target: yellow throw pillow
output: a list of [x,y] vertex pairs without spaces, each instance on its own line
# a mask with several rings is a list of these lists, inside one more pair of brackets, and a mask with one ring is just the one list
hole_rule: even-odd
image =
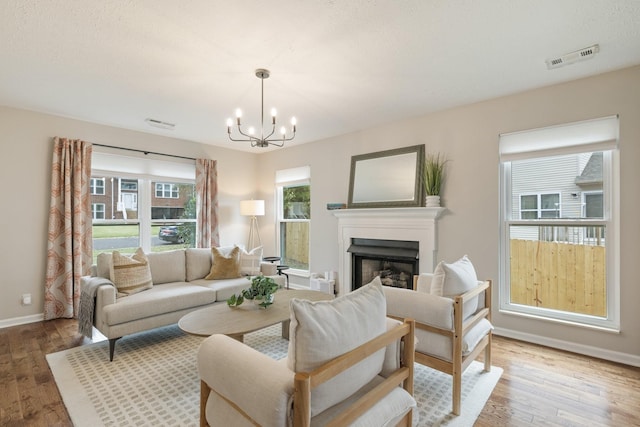
[[112,255],[111,272],[111,279],[116,287],[118,292],[118,296],[124,296],[134,294],[152,288],[153,284],[148,260],[141,248],[138,248],[131,258],[121,254],[117,251],[113,251]]
[[211,249],[213,258],[210,273],[204,278],[208,280],[228,279],[241,277],[240,270],[240,264],[239,260],[240,248],[236,247],[225,256],[218,248],[212,247]]

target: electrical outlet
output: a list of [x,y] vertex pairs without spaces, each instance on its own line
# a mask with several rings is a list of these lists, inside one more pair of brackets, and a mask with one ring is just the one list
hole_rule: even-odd
[[22,305],[31,305],[32,301],[31,298],[31,294],[23,294],[22,297]]

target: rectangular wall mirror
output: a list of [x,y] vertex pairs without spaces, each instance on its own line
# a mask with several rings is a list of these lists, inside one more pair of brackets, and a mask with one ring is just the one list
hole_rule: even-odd
[[424,164],[425,145],[414,146],[352,156],[351,163],[348,208],[401,207],[418,207],[424,205],[424,192],[421,178]]

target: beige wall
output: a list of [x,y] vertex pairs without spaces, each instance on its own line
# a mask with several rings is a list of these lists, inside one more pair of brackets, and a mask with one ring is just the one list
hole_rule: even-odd
[[[248,233],[248,221],[239,215],[239,200],[255,197],[255,164],[259,156],[251,154],[154,135],[131,131],[15,109],[0,107],[0,143],[3,151],[0,160],[0,176],[4,191],[0,198],[2,253],[0,260],[0,327],[22,321],[36,320],[43,311],[43,292],[46,263],[46,242],[50,196],[50,182],[52,150],[52,137],[57,136],[86,140],[95,143],[133,148],[197,158],[209,158],[218,160],[218,173],[221,244],[227,245],[244,242]],[[28,293],[32,295],[33,305],[21,306],[21,296]]]
[[[288,144],[286,149],[254,155],[167,138],[7,108],[0,108],[0,128],[3,153],[0,165],[5,191],[0,203],[4,228],[4,248],[0,263],[2,274],[0,289],[0,327],[4,320],[36,315],[42,312],[42,290],[44,278],[51,150],[51,136],[61,136],[86,139],[92,142],[131,147],[195,157],[209,157],[219,160],[219,173],[222,244],[229,244],[245,240],[247,233],[246,219],[238,215],[238,200],[255,196],[265,198],[267,215],[259,219],[266,254],[275,252],[274,200],[273,178],[276,170],[304,165],[311,165],[312,186],[311,271],[338,270],[337,220],[326,208],[328,202],[347,202],[350,160],[353,155],[424,143],[428,151],[441,151],[450,159],[448,180],[444,186],[442,202],[449,212],[439,221],[439,258],[450,261],[468,253],[482,278],[498,279],[499,228],[498,217],[498,135],[502,133],[616,114],[620,114],[621,190],[621,209],[620,276],[622,333],[615,334],[501,314],[496,309],[493,319],[497,327],[526,334],[580,350],[583,345],[640,358],[640,311],[636,308],[640,294],[634,267],[638,253],[637,244],[640,240],[640,193],[637,189],[640,176],[640,66],[462,107],[304,145]],[[19,306],[22,293],[32,293],[35,303],[28,307]]]
[[[493,318],[496,326],[504,330],[517,331],[517,335],[526,338],[544,337],[547,343],[559,344],[574,342],[569,347],[578,350],[580,346],[589,346],[633,356],[640,362],[640,312],[637,308],[640,295],[635,265],[639,254],[640,222],[637,218],[640,210],[640,167],[640,66],[620,71],[461,107],[322,141],[298,146],[293,143],[285,150],[263,154],[260,161],[263,198],[273,199],[273,173],[277,169],[310,164],[312,177],[311,271],[338,270],[337,220],[325,207],[328,202],[347,202],[350,160],[353,155],[424,143],[427,151],[442,151],[450,160],[447,180],[443,190],[442,202],[449,210],[439,223],[439,259],[452,261],[467,253],[472,260],[480,277],[494,279],[497,289],[499,274],[499,185],[498,134],[616,114],[620,114],[621,192],[621,225],[620,260],[621,315],[622,333],[616,334],[502,314],[495,310]],[[272,225],[263,228],[263,241],[274,239]],[[498,308],[498,293],[494,292],[494,306]]]

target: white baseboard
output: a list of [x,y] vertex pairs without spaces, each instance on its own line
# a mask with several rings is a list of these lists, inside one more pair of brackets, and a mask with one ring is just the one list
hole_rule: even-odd
[[38,314],[1,320],[0,321],[0,329],[15,326],[42,321],[44,320],[44,316],[43,312]]
[[640,356],[626,353],[618,352],[596,347],[555,339],[537,335],[496,327],[493,332],[495,335],[502,336],[558,349],[580,354],[611,361],[637,367],[640,367]]

